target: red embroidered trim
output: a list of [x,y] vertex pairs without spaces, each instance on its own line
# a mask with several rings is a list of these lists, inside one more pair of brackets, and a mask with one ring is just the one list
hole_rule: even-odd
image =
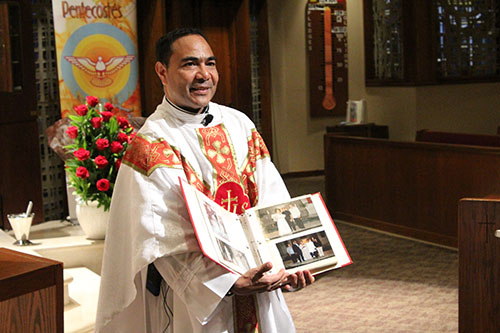
[[230,181],[237,183],[241,182],[240,181],[235,158],[231,142],[222,124],[214,127],[202,128],[198,130],[202,143],[202,149],[205,155],[215,169],[213,174],[217,174],[217,182],[216,187],[219,187],[223,183]]
[[256,169],[256,161],[270,156],[269,152],[260,134],[254,129],[252,131],[252,136],[248,140],[248,157],[245,166],[242,170],[242,176],[241,176],[244,187],[250,199],[252,207],[258,204],[258,190],[254,174]]
[[235,328],[235,332],[242,333],[259,333],[258,324],[258,318],[257,316],[256,301],[253,295],[244,296],[240,295],[235,295],[233,301],[234,324]]
[[229,136],[223,124],[207,128],[200,128],[198,131],[202,151],[214,168],[214,201],[229,211],[240,214],[246,209],[250,208],[251,204],[248,196],[248,192],[241,179],[240,173],[238,171],[238,166],[233,147]]
[[268,149],[264,141],[259,132],[258,132],[254,129],[252,129],[252,137],[249,141],[249,147],[252,145],[255,151],[255,156],[256,160],[261,159],[268,157],[270,157],[270,154]]
[[180,158],[180,153],[172,148],[165,140],[150,141],[145,136],[138,134],[131,143],[124,156],[122,162],[133,168],[137,171],[148,176],[158,167],[165,167],[182,169]]
[[213,199],[210,189],[203,181],[176,148],[171,146],[166,140],[162,139],[153,141],[149,140],[145,135],[138,134],[131,143],[124,156],[122,162],[139,172],[149,177],[153,171],[160,167],[165,167],[179,169],[183,169],[189,183],[193,185],[199,190],[208,196]]

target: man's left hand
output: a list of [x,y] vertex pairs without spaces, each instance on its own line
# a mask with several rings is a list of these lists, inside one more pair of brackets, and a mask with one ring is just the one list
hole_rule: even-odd
[[293,274],[291,274],[287,277],[287,281],[285,285],[281,287],[283,289],[289,291],[295,291],[303,288],[313,283],[314,283],[315,279],[311,272],[309,270],[305,270],[303,271],[298,271]]

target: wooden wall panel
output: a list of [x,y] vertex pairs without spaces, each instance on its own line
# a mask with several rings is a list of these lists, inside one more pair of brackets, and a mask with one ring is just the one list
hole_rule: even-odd
[[0,48],[0,71],[2,74],[0,77],[0,91],[12,91],[13,87],[12,77],[11,54],[10,38],[6,38],[10,33],[9,28],[8,7],[8,3],[0,3],[0,36],[2,36]]
[[272,120],[271,97],[271,72],[270,61],[269,40],[267,0],[256,0],[255,3],[256,9],[255,9],[258,28],[258,39],[257,43],[259,64],[260,94],[261,100],[261,134],[272,156],[273,156]]
[[11,228],[7,218],[7,214],[24,212],[30,199],[34,203],[33,210],[35,214],[34,223],[43,222],[43,207],[41,186],[40,161],[40,155],[38,141],[38,124],[34,119],[33,121],[5,124],[0,124],[0,142],[2,142],[0,153],[0,189],[2,216],[3,224],[5,228],[10,230]]
[[193,10],[195,14],[194,22],[199,22],[199,27],[205,33],[217,59],[217,66],[220,78],[217,91],[212,101],[236,108],[252,118],[251,72],[250,59],[250,34],[249,11],[249,0],[231,1],[205,0],[197,2]]
[[[17,70],[13,72],[13,80],[15,83],[12,91],[0,91],[0,103],[1,107],[0,116],[0,123],[10,123],[35,120],[37,116],[37,100],[35,82],[35,69],[33,43],[31,1],[25,0],[20,1],[13,1],[7,2],[8,6],[14,7],[19,16],[10,18],[11,32],[16,31],[15,36],[16,40],[16,53],[20,53],[21,63],[11,66]],[[12,26],[18,26],[19,31],[16,29],[12,29]],[[7,73],[2,73],[2,75],[7,75]],[[7,1],[0,1],[4,3]]]
[[34,205],[35,217],[34,223],[43,221],[43,208],[41,184],[38,123],[37,116],[34,55],[33,46],[31,1],[24,0],[20,1],[0,1],[3,5],[7,4],[16,15],[9,16],[9,25],[14,35],[10,37],[15,41],[15,46],[17,62],[6,65],[16,69],[13,73],[13,91],[0,91],[0,210],[1,216],[0,227],[11,229],[6,217],[7,213],[20,213],[25,211],[29,200],[33,201]]
[[457,212],[458,202],[461,198],[483,196],[500,190],[500,149],[413,142],[397,142],[386,140],[335,136],[327,133],[324,140],[325,146],[325,170],[327,203],[334,217],[371,227],[449,246],[457,247]]
[[142,1],[138,1],[137,6],[138,28],[138,44],[140,68],[141,92],[142,115],[147,116],[154,112],[158,104],[161,103],[163,96],[163,87],[154,69],[156,61],[155,50],[155,44],[157,40],[167,32],[165,16],[165,0],[152,0],[146,2]]

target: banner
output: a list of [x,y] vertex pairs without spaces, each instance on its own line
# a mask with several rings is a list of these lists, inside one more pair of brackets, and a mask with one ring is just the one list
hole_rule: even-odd
[[61,113],[62,117],[75,113],[73,107],[80,104],[84,104],[86,96],[91,95],[97,97],[102,102],[111,102],[115,107],[114,113],[122,117],[141,116],[137,46],[137,33],[136,0],[122,0],[113,2],[104,0],[52,0],[53,10],[58,70]]

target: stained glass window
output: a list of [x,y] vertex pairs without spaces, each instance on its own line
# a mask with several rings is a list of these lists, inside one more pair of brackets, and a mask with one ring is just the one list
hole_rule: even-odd
[[406,0],[365,0],[365,45],[367,63],[366,70],[368,84],[384,85],[389,84],[435,84],[452,81],[457,82],[492,81],[500,81],[500,0],[436,0],[428,1]]
[[374,39],[374,51],[375,73],[376,78],[381,79],[403,79],[404,73],[403,63],[404,59],[403,38],[402,0],[373,0],[373,5]]
[[436,0],[436,7],[438,22],[438,52],[437,59],[439,76],[443,78],[488,77],[499,75],[498,32],[499,28],[498,5],[496,0]]

